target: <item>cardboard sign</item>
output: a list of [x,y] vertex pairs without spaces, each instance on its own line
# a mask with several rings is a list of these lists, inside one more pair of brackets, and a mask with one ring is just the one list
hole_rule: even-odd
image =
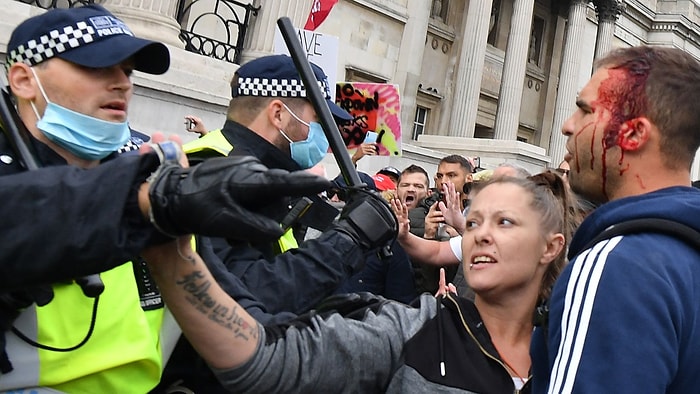
[[[328,78],[329,86],[331,93],[331,97],[336,94],[335,90],[337,79],[338,55],[339,39],[338,37],[307,30],[297,29],[298,36],[302,47],[307,55],[307,59],[322,68]],[[275,28],[274,49],[275,54],[283,54],[290,55],[283,38],[278,28]]]

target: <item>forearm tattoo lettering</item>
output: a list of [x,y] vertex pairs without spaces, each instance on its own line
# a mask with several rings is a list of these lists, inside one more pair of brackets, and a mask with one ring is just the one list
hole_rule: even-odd
[[238,313],[240,306],[231,307],[223,305],[215,300],[210,293],[211,283],[201,271],[195,271],[186,275],[180,280],[175,283],[188,293],[186,299],[191,305],[195,306],[197,310],[219,325],[226,328],[235,334],[235,336],[246,340],[257,339],[258,335],[258,331],[257,326],[250,324]]

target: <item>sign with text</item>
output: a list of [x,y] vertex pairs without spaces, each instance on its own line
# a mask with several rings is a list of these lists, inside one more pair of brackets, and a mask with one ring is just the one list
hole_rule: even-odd
[[[338,80],[337,75],[338,53],[339,40],[338,37],[324,34],[319,32],[297,29],[298,36],[309,61],[317,65],[323,69],[328,79],[331,92],[331,96],[335,95],[335,85]],[[283,54],[290,55],[283,38],[278,28],[275,29],[274,48],[275,54]]]
[[394,84],[369,83],[365,82],[338,82],[336,88],[336,103],[353,116],[353,120],[339,125],[343,139],[350,152],[354,152],[367,136],[368,132],[375,132],[380,155],[387,156],[401,156],[401,131],[399,86]]

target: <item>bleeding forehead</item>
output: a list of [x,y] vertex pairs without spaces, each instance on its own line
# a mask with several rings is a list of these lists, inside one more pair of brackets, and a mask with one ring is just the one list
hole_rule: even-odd
[[610,97],[612,93],[616,91],[621,84],[624,84],[627,79],[627,75],[622,69],[599,68],[593,75],[590,80],[582,90],[579,95],[580,99],[587,103],[593,108],[601,106],[607,109],[611,109],[610,107],[612,103],[607,99],[603,99]]

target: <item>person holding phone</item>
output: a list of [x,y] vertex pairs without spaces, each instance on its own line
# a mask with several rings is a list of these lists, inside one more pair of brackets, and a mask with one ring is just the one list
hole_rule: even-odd
[[358,146],[355,151],[351,158],[354,165],[357,166],[357,162],[366,156],[373,156],[379,154],[379,147],[376,141],[377,137],[377,133],[370,131],[368,131],[363,142],[363,143]]
[[185,130],[189,132],[198,134],[199,138],[203,137],[208,134],[208,130],[206,129],[202,119],[194,115],[186,115],[184,118]]

